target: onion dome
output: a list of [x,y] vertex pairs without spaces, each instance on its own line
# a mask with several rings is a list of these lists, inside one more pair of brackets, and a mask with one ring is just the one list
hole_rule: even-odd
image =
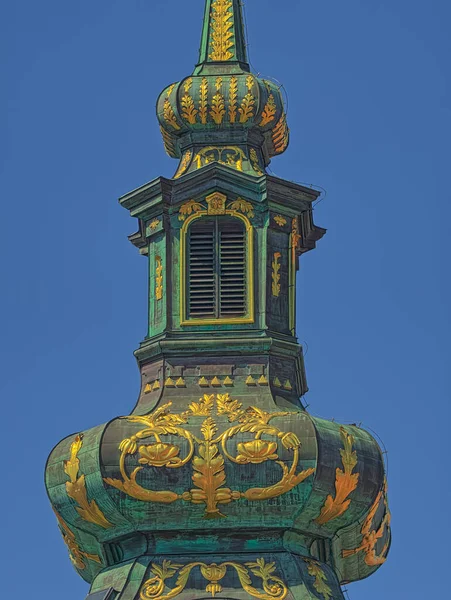
[[172,157],[181,159],[175,178],[213,162],[217,162],[257,176],[262,175],[271,158],[285,151],[290,140],[282,96],[278,86],[251,73],[247,59],[241,3],[237,0],[207,0],[204,19],[199,61],[192,75],[165,88],[157,101],[157,112],[166,151]]

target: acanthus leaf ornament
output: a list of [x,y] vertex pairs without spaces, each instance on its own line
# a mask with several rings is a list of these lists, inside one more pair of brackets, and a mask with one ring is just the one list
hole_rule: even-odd
[[[257,558],[255,562],[240,563],[229,561],[220,564],[197,561],[183,565],[173,563],[168,560],[164,560],[161,565],[152,562],[151,569],[152,578],[145,581],[140,591],[140,600],[169,600],[176,597],[185,589],[191,573],[195,568],[199,568],[201,574],[208,583],[205,588],[205,592],[210,593],[212,597],[224,590],[220,583],[227,573],[228,568],[234,569],[243,590],[251,596],[260,600],[284,600],[288,593],[288,588],[284,581],[276,574],[276,566],[274,562],[266,563],[263,558]],[[261,581],[261,590],[252,585],[251,574]],[[174,587],[170,588],[166,581],[176,576]],[[200,589],[197,593],[201,595]]]
[[286,225],[287,221],[284,217],[280,215],[276,215],[275,217],[274,215],[274,220],[279,227],[283,227]]
[[192,76],[185,81],[184,88],[185,93],[182,97],[181,102],[182,111],[181,113],[183,118],[187,120],[189,124],[195,124],[197,120],[196,117],[199,111],[195,108],[193,96],[190,93],[193,81]]
[[358,462],[356,451],[353,450],[354,437],[341,426],[340,431],[343,447],[340,451],[343,466],[343,470],[339,468],[336,469],[335,496],[330,495],[326,498],[326,502],[322,508],[319,516],[315,519],[315,523],[322,526],[334,519],[338,518],[346,512],[350,506],[351,500],[349,496],[357,487],[359,479],[359,474],[353,472]]
[[229,120],[231,124],[235,123],[237,114],[237,107],[238,85],[238,81],[236,77],[232,76],[230,80],[229,91]]
[[209,57],[212,61],[228,61],[234,57],[234,53],[231,49],[234,47],[233,16],[232,0],[214,0],[212,3],[210,45],[212,50]]
[[279,260],[281,256],[281,252],[275,252],[273,256],[272,267],[272,284],[271,288],[273,297],[279,297],[281,289],[280,281],[281,277],[280,272],[280,268],[281,266]]
[[[205,394],[199,401],[191,403],[187,411],[179,414],[171,412],[171,403],[166,404],[148,415],[125,417],[129,422],[144,425],[142,429],[119,444],[120,458],[119,465],[122,479],[104,478],[107,484],[138,500],[149,502],[171,503],[178,500],[205,505],[204,518],[210,519],[227,517],[219,511],[218,505],[242,499],[261,501],[280,496],[290,491],[314,473],[315,469],[311,468],[297,472],[301,442],[293,432],[283,431],[271,423],[273,419],[286,416],[288,412],[269,413],[256,407],[243,410],[241,403],[230,398],[229,394]],[[258,465],[272,460],[282,471],[280,480],[271,486],[247,489],[243,491],[231,490],[226,484],[225,460],[239,465],[248,464]],[[137,476],[142,469],[149,466],[160,468],[181,468],[192,461],[192,479],[195,487],[180,494],[170,491],[157,491],[142,487],[137,481]],[[197,437],[185,428],[190,417],[206,417],[200,427],[202,437]],[[162,441],[161,436],[183,437],[188,443],[186,455],[182,458],[180,449],[174,442],[168,443]],[[236,444],[236,456],[229,444],[237,434],[253,434],[253,439]],[[278,443],[292,453],[291,466],[279,459]],[[137,465],[129,475],[126,460],[128,456],[132,457],[138,453],[140,457]],[[219,431],[214,409],[218,417],[227,416],[230,426],[223,431]],[[149,439],[153,442],[140,445],[141,440]],[[262,439],[263,435],[274,439]]]
[[254,209],[253,205],[249,202],[238,197],[235,201],[231,202],[228,206],[228,210],[237,212],[241,212],[246,215],[250,218],[254,218]]
[[82,519],[106,529],[113,526],[107,519],[97,504],[95,500],[89,501],[86,486],[85,475],[79,473],[80,467],[80,462],[78,454],[82,447],[83,443],[83,434],[80,433],[71,444],[70,451],[70,458],[64,462],[64,470],[70,479],[66,483],[66,491],[68,496],[77,503],[76,510]]
[[55,515],[57,519],[63,539],[69,551],[69,558],[75,567],[80,570],[84,570],[86,566],[84,558],[95,562],[101,564],[101,560],[99,556],[91,553],[84,552],[80,547],[73,532],[59,514],[54,510]]
[[260,124],[259,122],[260,127],[263,127],[275,119],[275,115],[277,110],[276,104],[274,98],[274,94],[270,93],[266,104],[262,113],[262,118]]
[[315,579],[313,586],[318,593],[326,600],[330,600],[333,594],[331,588],[327,584],[327,577],[321,566],[317,561],[310,559],[304,558],[304,562],[306,563],[309,575]]
[[208,104],[208,80],[204,77],[201,82],[200,89],[199,110],[199,114],[202,124],[207,124]]
[[155,272],[155,297],[157,301],[163,299],[163,269],[162,260],[161,256],[156,256],[155,261],[156,261]]
[[[378,542],[383,536],[391,521],[391,514],[388,507],[387,496],[387,483],[385,480],[384,487],[378,494],[361,528],[362,542],[359,546],[351,550],[342,550],[343,559],[357,554],[363,552],[365,556],[364,560],[368,566],[373,567],[381,565],[385,563],[390,541],[388,539],[379,553],[376,552],[376,546]],[[377,511],[383,502],[385,510],[381,523],[378,528],[373,528],[374,521]]]
[[184,154],[181,161],[176,173],[174,176],[174,179],[177,179],[183,175],[186,171],[191,161],[192,156],[192,152],[191,150],[187,150]]
[[185,203],[180,207],[179,212],[179,217],[178,217],[180,221],[185,221],[186,217],[194,213],[204,210],[204,206],[200,203],[193,200],[189,200],[189,201]]

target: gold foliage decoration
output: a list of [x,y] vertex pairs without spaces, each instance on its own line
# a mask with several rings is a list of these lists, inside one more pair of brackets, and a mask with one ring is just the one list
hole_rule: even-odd
[[231,51],[234,46],[233,17],[233,5],[232,0],[214,0],[212,3],[210,41],[211,51],[209,58],[213,61],[228,61],[234,57],[234,53]]
[[283,227],[286,225],[287,221],[284,217],[280,215],[276,215],[275,217],[274,215],[274,220],[278,226]]
[[249,202],[241,198],[237,198],[237,199],[229,204],[228,209],[237,212],[241,212],[246,215],[250,218],[254,218],[254,209],[253,205]]
[[289,131],[286,119],[285,113],[284,112],[278,122],[274,128],[272,135],[272,139],[275,151],[278,154],[284,152],[288,145],[289,135]]
[[263,172],[260,166],[257,154],[255,148],[251,148],[250,151],[250,158],[252,166],[255,172],[260,175],[263,175]]
[[209,394],[204,394],[203,398],[200,398],[198,402],[192,402],[188,407],[191,412],[193,416],[202,416],[206,417],[211,415],[211,412],[214,407],[214,400],[215,394],[207,395]]
[[76,539],[75,535],[62,518],[56,511],[54,511],[59,524],[63,539],[68,548],[70,560],[77,569],[83,570],[87,567],[84,558],[101,564],[101,560],[99,556],[94,554],[90,554],[82,551]]
[[168,89],[166,93],[166,97],[164,101],[163,112],[163,116],[164,120],[176,130],[178,130],[181,128],[177,122],[175,114],[169,99],[173,91],[176,84],[172,84]]
[[200,89],[199,109],[199,113],[201,120],[202,124],[207,124],[207,113],[208,105],[207,107],[208,97],[208,80],[204,77],[201,82]]
[[[229,394],[205,394],[198,401],[190,404],[187,411],[177,414],[171,413],[171,403],[165,404],[149,415],[125,417],[129,422],[142,425],[141,429],[131,437],[123,440],[119,445],[120,457],[119,466],[122,479],[105,478],[105,482],[135,499],[148,502],[171,503],[179,500],[205,506],[204,518],[209,519],[227,518],[218,507],[242,499],[260,501],[278,497],[290,491],[314,473],[314,467],[297,472],[301,442],[294,433],[284,431],[270,423],[274,418],[288,416],[288,412],[268,413],[256,407],[251,407],[245,410],[240,402],[231,398]],[[230,489],[226,484],[225,460],[237,465],[252,464],[258,465],[272,460],[281,468],[281,478],[274,484],[267,487],[247,489],[243,492]],[[194,487],[180,494],[170,491],[159,491],[143,488],[137,481],[137,475],[145,466],[177,468],[187,465],[192,460],[192,479]],[[177,444],[163,442],[161,438],[168,435],[184,438],[188,444],[184,458]],[[189,418],[204,417],[200,427],[200,438],[186,428]],[[249,433],[254,437],[248,441],[236,442],[235,451],[230,446],[236,435]],[[279,459],[279,444],[293,455],[289,464]],[[228,416],[229,425],[223,432],[219,430],[217,417]],[[129,474],[130,466],[127,457],[132,457],[139,455],[138,464]]]
[[192,152],[191,150],[187,150],[184,154],[181,161],[177,171],[174,177],[174,179],[176,179],[183,175],[186,171],[190,163],[192,156]]
[[83,434],[77,435],[70,448],[70,456],[69,460],[64,461],[64,470],[70,480],[66,482],[66,491],[68,496],[77,503],[76,510],[82,519],[106,529],[113,526],[106,518],[94,499],[89,502],[87,494],[86,483],[84,474],[79,475],[80,463],[78,454],[83,444]]
[[229,117],[230,123],[235,123],[237,114],[237,105],[238,85],[238,81],[236,77],[232,76],[230,80],[229,91]]
[[[180,594],[186,588],[192,569],[199,568],[201,574],[208,583],[205,588],[205,592],[210,593],[212,597],[223,592],[223,587],[219,582],[224,578],[229,568],[234,569],[238,577],[242,589],[251,596],[260,600],[284,600],[288,593],[288,588],[282,579],[276,575],[276,567],[274,562],[266,563],[263,558],[259,558],[254,562],[247,562],[243,564],[229,561],[219,564],[214,563],[194,562],[184,565],[173,563],[169,560],[163,560],[161,565],[152,562],[151,571],[153,576],[144,583],[140,593],[140,600],[169,600]],[[252,584],[251,574],[260,581],[260,590]],[[166,581],[176,576],[174,587],[170,588]],[[202,595],[199,589],[196,595]]]
[[336,469],[335,496],[328,496],[319,516],[314,521],[319,525],[323,525],[343,515],[349,508],[351,501],[348,496],[357,488],[359,477],[359,473],[353,473],[358,461],[356,451],[353,451],[354,437],[341,426],[340,431],[343,447],[340,451],[343,466],[343,470],[339,468]]
[[315,589],[325,600],[329,600],[332,596],[332,592],[331,588],[327,584],[327,577],[325,573],[318,562],[311,559],[304,559],[307,565],[308,574],[316,579],[313,585]]
[[243,160],[247,160],[243,151],[239,147],[233,146],[216,147],[212,146],[207,146],[209,147],[202,148],[196,155],[195,159],[197,163],[197,169],[213,162],[217,162],[224,165],[232,167],[240,171],[243,171]]
[[156,261],[155,274],[156,278],[155,279],[155,296],[157,301],[163,299],[163,268],[161,256],[156,256],[155,261]]
[[224,96],[218,92],[218,93],[213,96],[212,101],[211,107],[210,114],[212,118],[217,125],[221,124],[226,113]]
[[251,92],[248,92],[244,97],[241,103],[241,105],[238,111],[240,115],[239,122],[243,124],[247,122],[247,121],[254,116],[254,112],[255,98]]
[[[376,544],[383,536],[391,521],[391,515],[388,507],[387,496],[387,482],[385,481],[383,490],[380,491],[362,526],[361,533],[363,537],[361,545],[352,550],[343,550],[341,555],[345,558],[364,552],[365,556],[365,563],[371,567],[379,566],[385,562],[389,546],[389,538],[378,555],[376,551]],[[373,522],[379,507],[382,502],[384,503],[385,511],[382,521],[379,527],[373,529]]]
[[279,297],[281,288],[280,281],[281,276],[279,270],[280,272],[280,265],[279,260],[281,256],[281,252],[275,252],[273,256],[272,267],[272,296]]
[[263,127],[275,119],[275,115],[277,109],[273,94],[271,93],[268,98],[267,102],[262,113],[262,119],[259,125]]
[[199,203],[193,200],[190,200],[182,205],[179,210],[179,217],[178,217],[180,221],[184,221],[187,217],[193,213],[198,212],[205,208]]
[[181,101],[181,105],[182,111],[181,110],[182,117],[186,119],[190,124],[196,124],[196,115],[198,114],[198,110],[196,109],[194,104],[194,100],[190,92],[191,87],[194,80],[190,77],[185,81],[184,88],[185,93],[182,97]]

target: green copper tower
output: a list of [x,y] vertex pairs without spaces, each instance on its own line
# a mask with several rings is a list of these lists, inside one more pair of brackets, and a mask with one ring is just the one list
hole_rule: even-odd
[[296,338],[296,275],[301,255],[313,249],[326,231],[313,223],[312,204],[320,194],[314,190],[266,174],[271,158],[286,151],[290,138],[282,97],[277,85],[251,74],[247,57],[240,0],[206,0],[199,61],[190,76],[165,88],[157,101],[157,113],[166,152],[180,162],[172,179],[158,178],[119,199],[121,204],[138,220],[138,231],[129,238],[147,260],[149,272],[148,333],[135,354],[140,369],[141,391],[132,413],[90,430],[71,435],[57,445],[48,459],[45,484],[75,570],[91,585],[88,600],[190,600],[199,598],[279,600],[343,600],[341,585],[371,576],[385,560],[390,546],[390,517],[382,452],[372,436],[360,428],[309,416],[301,402],[307,388],[302,349]]

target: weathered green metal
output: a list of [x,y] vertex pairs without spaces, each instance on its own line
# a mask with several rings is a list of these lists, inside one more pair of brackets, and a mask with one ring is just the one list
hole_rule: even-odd
[[[383,458],[376,440],[360,428],[314,418],[305,411],[301,400],[307,389],[302,350],[295,333],[295,277],[301,255],[311,250],[326,231],[313,223],[312,203],[320,196],[315,190],[267,175],[264,168],[280,139],[284,150],[288,141],[282,100],[274,85],[246,74],[240,2],[207,0],[200,62],[193,77],[165,90],[158,101],[158,112],[165,143],[182,161],[174,179],[159,178],[120,198],[120,204],[138,219],[139,230],[129,238],[149,262],[149,332],[135,353],[141,373],[141,390],[134,410],[127,416],[62,440],[50,454],[46,471],[46,487],[76,570],[91,585],[90,600],[134,600],[207,597],[268,600],[301,599],[343,599],[340,584],[370,576],[386,559],[390,543],[390,516],[387,504]],[[185,259],[184,246],[191,221],[218,215],[246,223],[249,272],[247,296],[253,311],[241,320],[192,322],[184,314]],[[214,5],[232,12],[237,60],[210,60],[208,47]],[[238,115],[247,94],[255,95],[253,110],[240,124]],[[204,120],[191,111],[191,124],[182,114],[189,105],[198,112],[205,103]],[[215,113],[215,94],[222,97],[228,117]],[[231,119],[231,96],[236,84],[236,117]]]

